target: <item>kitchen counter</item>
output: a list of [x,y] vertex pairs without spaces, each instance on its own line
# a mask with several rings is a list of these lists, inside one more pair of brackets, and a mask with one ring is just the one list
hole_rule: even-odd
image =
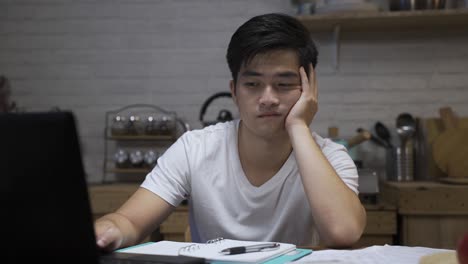
[[462,185],[448,184],[437,182],[384,182],[381,188],[381,199],[397,208],[399,223],[398,227],[399,243],[406,246],[420,246],[451,249],[456,249],[456,244],[462,235],[468,232],[468,185]]

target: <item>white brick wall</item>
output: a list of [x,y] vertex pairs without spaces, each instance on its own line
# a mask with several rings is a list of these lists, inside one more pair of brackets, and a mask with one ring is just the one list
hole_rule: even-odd
[[[139,103],[154,104],[176,112],[194,128],[201,127],[198,117],[201,104],[213,93],[228,90],[230,75],[225,60],[225,51],[231,35],[239,25],[254,15],[270,12],[294,13],[290,1],[272,0],[196,0],[125,0],[113,1],[79,0],[0,0],[0,72],[11,79],[14,101],[27,110],[47,110],[54,106],[75,111],[78,119],[86,168],[90,182],[101,181],[104,147],[103,136],[105,112],[130,104]],[[313,34],[320,51],[318,70],[320,97],[319,112],[312,127],[324,136],[329,125],[339,125],[343,137],[351,137],[358,126],[370,129],[378,119],[393,128],[396,116],[405,110],[421,117],[436,116],[438,107],[449,104],[463,117],[468,114],[468,30],[433,31],[429,29],[415,32],[382,32],[344,33],[341,40],[341,51],[338,72],[333,67],[333,45],[330,33]],[[369,142],[360,146],[360,152],[367,166],[382,170],[385,154]],[[227,101],[219,101],[205,117],[213,120],[221,104]]]

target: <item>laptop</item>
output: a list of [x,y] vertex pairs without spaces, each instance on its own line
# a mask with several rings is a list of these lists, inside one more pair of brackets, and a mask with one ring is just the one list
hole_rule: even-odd
[[26,256],[38,260],[44,260],[48,263],[54,262],[73,263],[204,263],[203,259],[178,256],[167,256],[119,253],[105,254],[99,251],[96,245],[91,209],[76,126],[73,112],[59,112],[13,113],[0,113],[0,201],[1,205],[0,236],[3,245],[0,257],[2,263],[17,263]]

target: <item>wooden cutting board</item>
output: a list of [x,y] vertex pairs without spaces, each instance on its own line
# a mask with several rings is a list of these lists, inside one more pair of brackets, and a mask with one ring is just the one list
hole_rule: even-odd
[[445,107],[440,109],[440,113],[443,125],[443,131],[437,136],[432,144],[432,155],[437,166],[448,178],[464,179],[468,180],[468,129],[465,128],[459,125],[458,118],[450,107]]
[[[444,126],[442,120],[437,117],[433,118],[421,118],[419,123],[420,127],[421,137],[422,138],[421,147],[423,154],[420,160],[421,167],[420,171],[422,175],[421,174],[421,178],[428,180],[444,180],[448,179],[447,174],[442,171],[437,165],[434,159],[432,154],[433,150],[433,143],[444,130]],[[468,130],[468,117],[458,117],[458,126]]]
[[419,261],[419,264],[458,264],[457,256],[455,251],[450,251],[446,252],[441,252],[435,253],[428,255],[422,256]]

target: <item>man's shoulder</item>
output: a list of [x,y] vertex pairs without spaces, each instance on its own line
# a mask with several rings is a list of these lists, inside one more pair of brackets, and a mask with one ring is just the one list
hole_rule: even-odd
[[312,130],[312,135],[314,139],[319,146],[322,150],[324,152],[333,152],[339,150],[346,150],[346,147],[343,145],[335,142],[329,138],[326,138],[321,136],[317,133],[313,131]]
[[198,142],[202,142],[213,143],[220,140],[224,140],[223,141],[232,139],[237,133],[237,124],[238,120],[234,120],[232,121],[222,122],[202,128],[198,129],[191,130],[186,132],[181,136],[186,143],[190,144]]

